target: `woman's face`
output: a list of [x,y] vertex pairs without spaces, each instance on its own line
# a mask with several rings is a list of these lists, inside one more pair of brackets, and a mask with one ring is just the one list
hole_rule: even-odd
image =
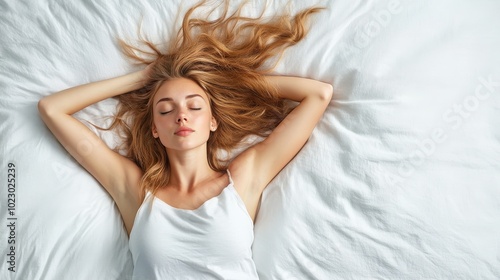
[[154,96],[153,105],[153,125],[152,129],[153,137],[159,138],[161,142],[167,149],[176,150],[189,150],[200,146],[206,144],[211,131],[215,131],[217,124],[212,115],[207,95],[204,91],[198,84],[191,80],[186,78],[176,78],[164,82]]

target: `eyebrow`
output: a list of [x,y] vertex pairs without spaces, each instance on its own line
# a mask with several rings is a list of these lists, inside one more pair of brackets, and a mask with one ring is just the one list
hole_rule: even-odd
[[[203,99],[203,97],[201,95],[197,94],[190,94],[192,95],[188,95],[184,98],[187,99],[193,98],[195,97],[199,97]],[[159,100],[158,100],[156,104],[157,104],[163,101],[173,101],[173,99],[172,98],[166,97],[167,98],[162,98]]]

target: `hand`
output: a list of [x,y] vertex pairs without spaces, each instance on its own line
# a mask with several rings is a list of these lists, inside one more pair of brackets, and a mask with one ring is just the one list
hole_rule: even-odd
[[149,63],[143,71],[144,75],[144,77],[147,79],[151,74],[153,66],[154,68],[154,63],[150,63],[150,65]]
[[144,69],[147,74],[149,74],[153,66],[153,63],[151,63],[147,65],[145,69]]
[[145,68],[134,73],[129,73],[135,76],[139,85],[141,85],[138,87],[142,87],[145,86],[149,79],[151,75],[153,66],[154,66],[152,62],[145,67]]

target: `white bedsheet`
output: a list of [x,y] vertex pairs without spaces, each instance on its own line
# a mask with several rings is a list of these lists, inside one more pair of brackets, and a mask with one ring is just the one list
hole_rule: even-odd
[[[305,40],[288,51],[276,71],[280,73],[314,78],[333,83],[335,92],[330,106],[305,147],[265,190],[255,227],[254,257],[261,279],[500,279],[500,65],[499,0],[388,1],[333,0],[318,2],[329,9],[314,17],[312,30]],[[118,212],[105,190],[64,151],[39,118],[36,105],[40,98],[66,88],[127,73],[135,69],[120,53],[114,36],[134,38],[138,21],[144,15],[143,28],[153,41],[172,34],[176,12],[195,2],[167,1],[68,1],[58,0],[18,1],[0,0],[0,217],[1,279],[130,279],[132,267],[127,238]],[[80,118],[100,124],[114,111],[115,101],[107,100],[76,114]],[[111,147],[116,144],[114,134],[97,131]],[[253,0],[246,11],[255,15],[264,4]],[[269,3],[269,13],[282,9],[283,0]],[[15,205],[9,214],[8,193],[15,194]],[[15,190],[9,192],[8,180],[15,171]],[[294,0],[293,10],[298,10],[309,1]]]

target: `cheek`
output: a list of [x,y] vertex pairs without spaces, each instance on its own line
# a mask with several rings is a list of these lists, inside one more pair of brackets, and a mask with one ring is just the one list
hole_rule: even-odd
[[206,128],[210,131],[212,127],[213,126],[217,125],[215,124],[217,123],[213,122],[213,116],[211,115],[207,115],[209,116],[206,116],[205,120],[205,124]]
[[156,128],[157,131],[161,126],[161,123],[155,115],[153,118],[153,127]]
[[164,116],[160,117],[154,117],[153,122],[154,126],[159,134],[165,133],[165,132],[169,127],[169,122],[168,117]]
[[211,114],[207,112],[206,112],[201,113],[200,111],[200,113],[191,116],[193,121],[194,119],[197,125],[209,126],[211,118]]

